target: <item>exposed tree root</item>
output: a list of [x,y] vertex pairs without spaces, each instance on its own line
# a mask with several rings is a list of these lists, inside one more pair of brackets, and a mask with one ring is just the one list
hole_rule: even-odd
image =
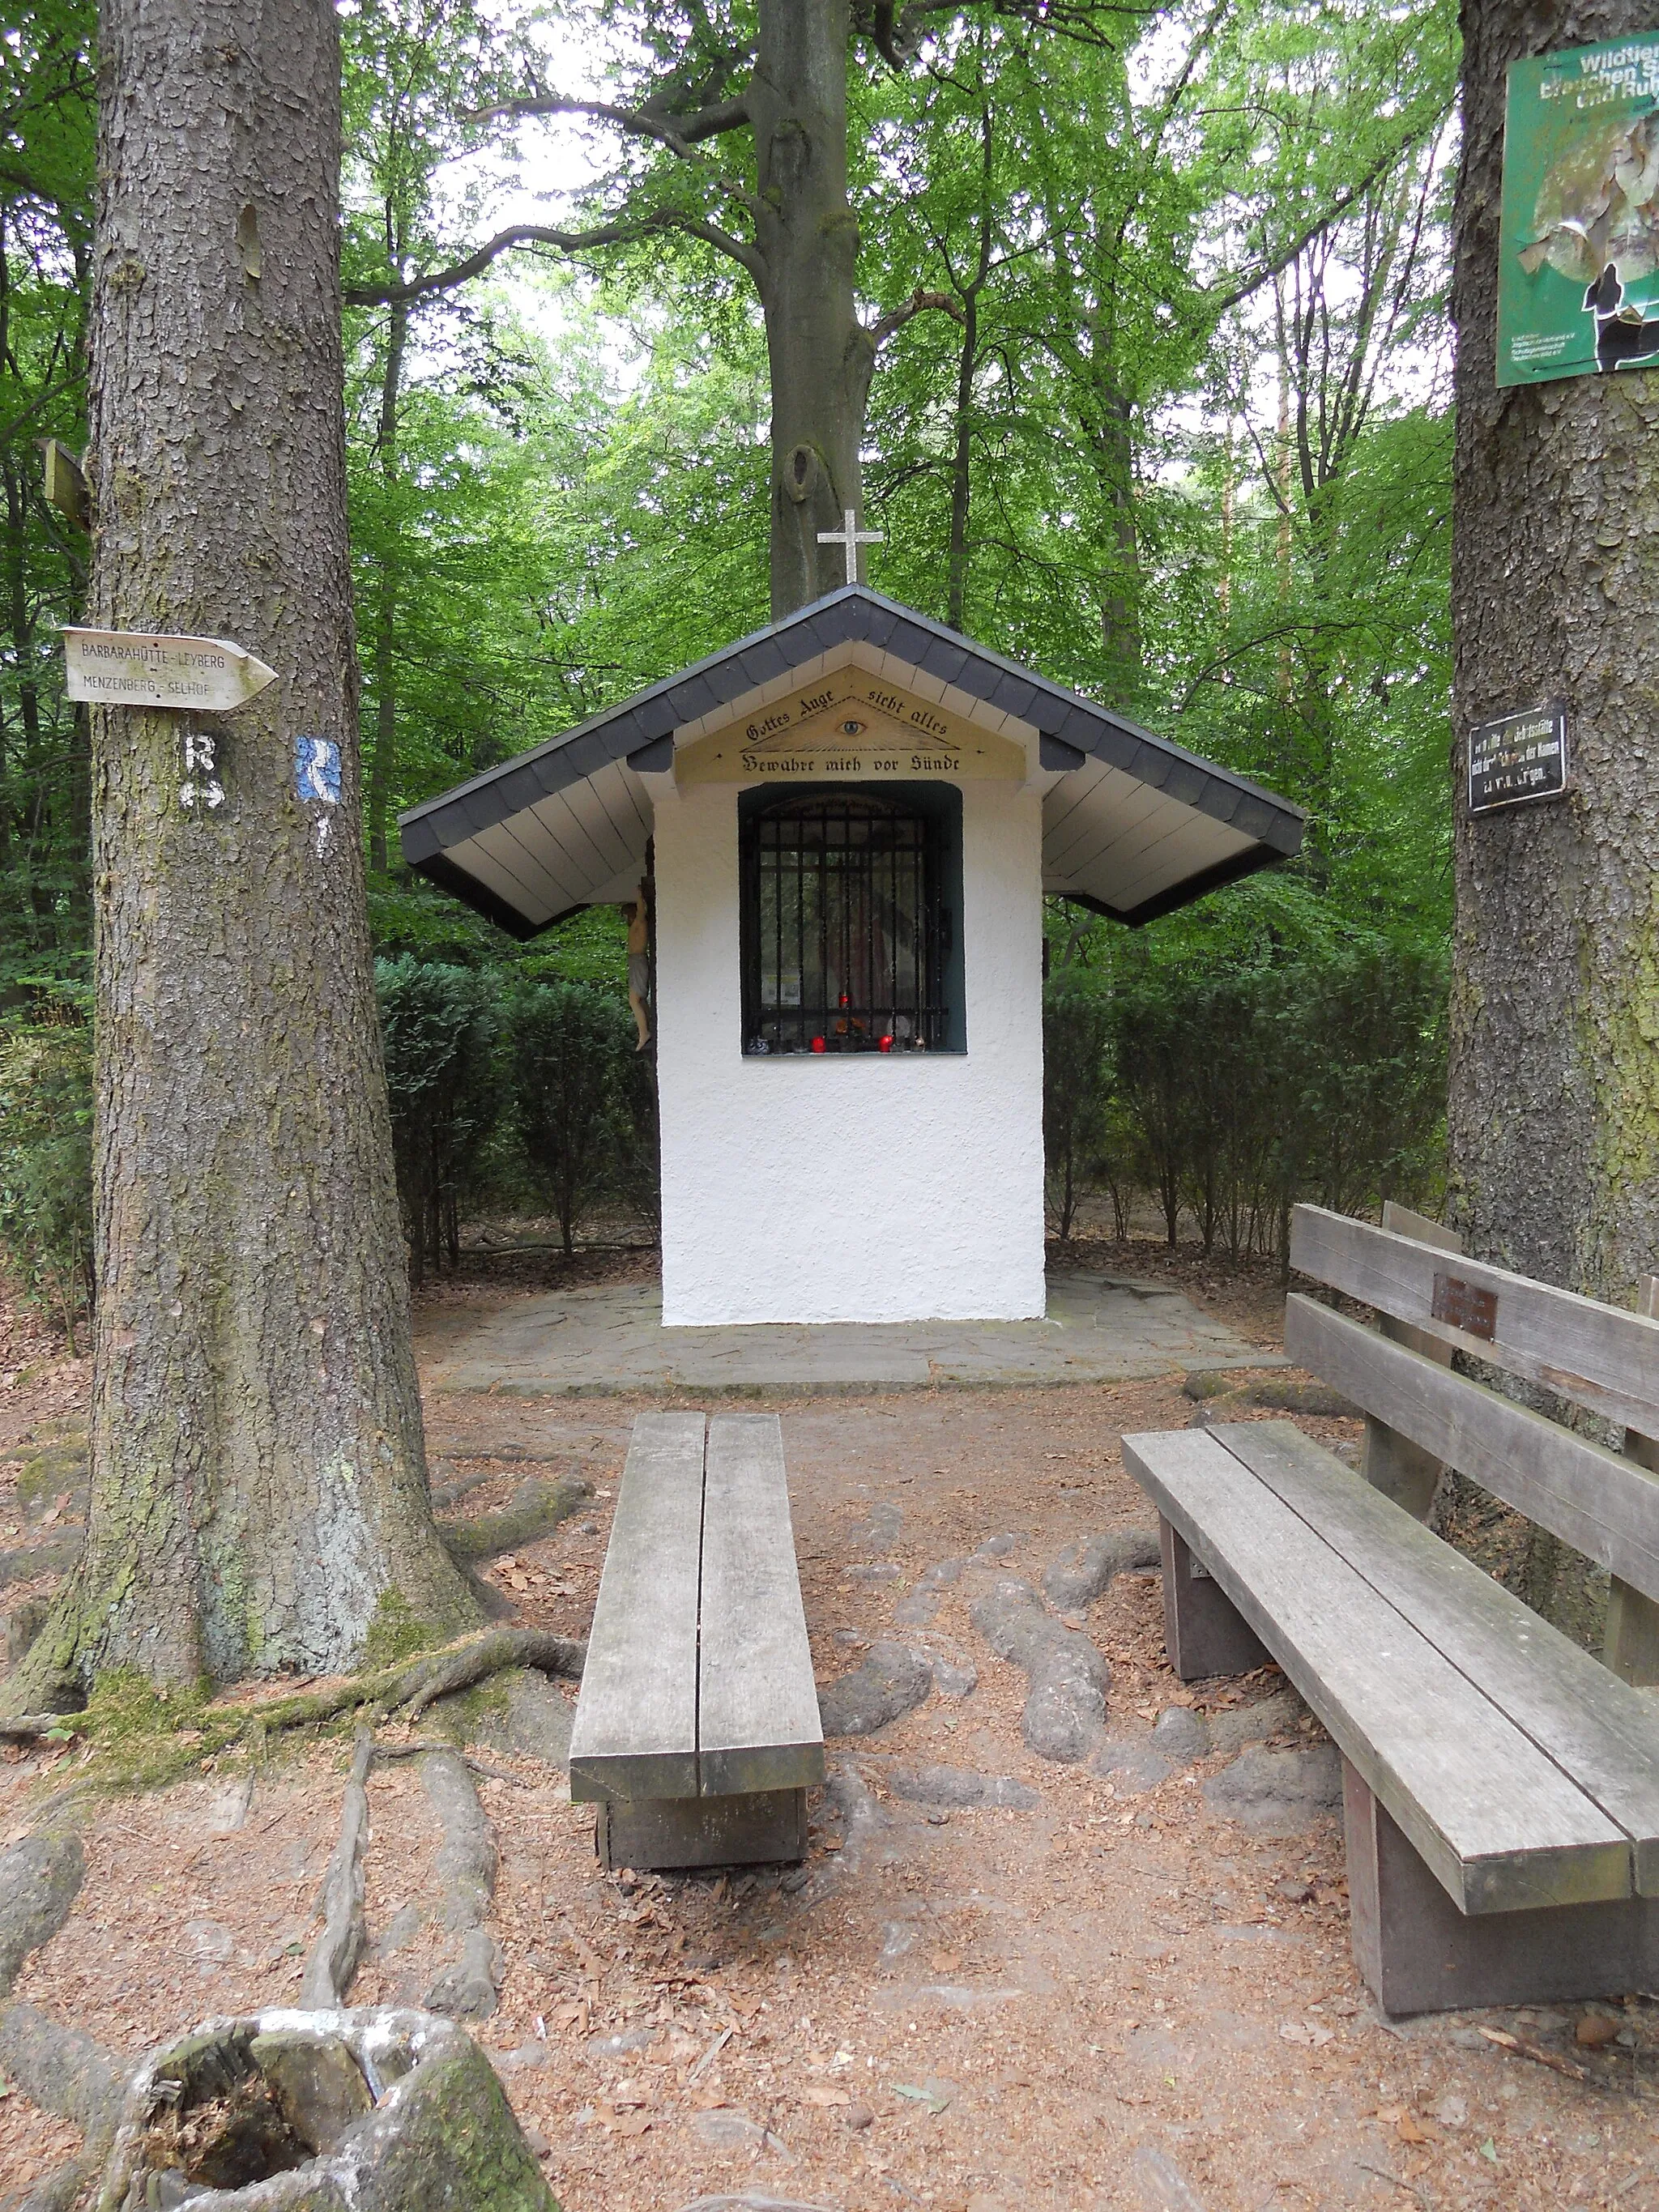
[[505,1626],[427,1656],[410,1667],[388,1703],[412,1723],[437,1698],[469,1687],[505,1668],[522,1666],[580,1680],[586,1656],[586,1644],[557,1637],[548,1632]]
[[343,2004],[366,1946],[364,1856],[368,1831],[368,1807],[366,1785],[376,1748],[368,1729],[361,1727],[344,1794],[340,1835],[325,1874],[319,1899],[325,1926],[307,1962],[299,2002],[305,2008],[327,2008]]
[[[580,1680],[586,1644],[534,1629],[501,1625],[434,1650],[308,1692],[230,1707],[191,1708],[191,1724],[203,1731],[202,1755],[216,1753],[240,1738],[256,1746],[271,1733],[326,1723],[343,1713],[365,1707],[383,1716],[395,1712],[411,1723],[438,1698],[472,1686],[501,1670],[522,1667]],[[0,1717],[0,1741],[33,1741],[78,1724],[76,1712],[48,1711]],[[90,1778],[76,1791],[96,1786]]]
[[56,1730],[73,1729],[72,1717],[53,1713],[18,1716],[0,1720],[0,1741],[25,1742],[37,1740]]
[[[317,1724],[357,1706],[374,1706],[413,1721],[437,1698],[469,1686],[506,1668],[526,1666],[579,1680],[586,1654],[586,1644],[533,1629],[502,1626],[421,1656],[318,1690],[236,1709],[230,1735]],[[219,1717],[210,1708],[209,1723]]]
[[84,1853],[79,1835],[66,1820],[51,1829],[27,1835],[0,1856],[0,2000],[8,1997],[27,1957],[53,1937],[66,1922],[84,1877]]
[[451,1512],[462,1498],[478,1488],[502,1479],[500,1467],[492,1466],[462,1475],[445,1484],[434,1486],[430,1490],[430,1502],[434,1513]]
[[437,1855],[435,1869],[443,1892],[442,1912],[446,1928],[462,1936],[461,1954],[439,1977],[425,1998],[428,2009],[452,2018],[483,2018],[495,2013],[503,1965],[486,1924],[500,1862],[494,1836],[463,1759],[456,1750],[447,1746],[422,1756],[419,1770],[424,1788],[443,1825],[444,1837]]
[[440,1533],[453,1559],[461,1563],[480,1560],[532,1543],[550,1533],[593,1495],[591,1483],[568,1476],[551,1482],[532,1478],[520,1485],[509,1504],[498,1511],[441,1526]]
[[[416,1756],[431,1752],[455,1750],[456,1745],[441,1738],[414,1738],[403,1742],[389,1742],[380,1738],[376,1741],[376,1759],[392,1759]],[[481,1777],[524,1787],[534,1787],[529,1778],[483,1759],[469,1750],[462,1752],[464,1761],[470,1771]]]
[[95,2172],[97,2160],[83,2156],[40,2179],[16,2204],[15,2212],[74,2212]]
[[30,2005],[9,2004],[0,2014],[0,2063],[9,2079],[20,2086],[33,2102],[84,2129],[90,2153],[100,2142],[106,2149],[115,2126],[131,2067],[129,2062],[108,2051],[80,2031],[58,2024]]
[[[57,2113],[82,2128],[87,2139],[80,2158],[44,2179],[23,2202],[35,2212],[67,2212],[109,2147],[131,2067],[79,2031],[60,2026],[31,2006],[19,2003],[0,2008],[0,2068],[41,2109]],[[84,1876],[84,1856],[80,1839],[60,1808],[57,1824],[40,1829],[0,1856],[0,1997],[8,1996],[27,1955],[51,1940],[67,1922]]]

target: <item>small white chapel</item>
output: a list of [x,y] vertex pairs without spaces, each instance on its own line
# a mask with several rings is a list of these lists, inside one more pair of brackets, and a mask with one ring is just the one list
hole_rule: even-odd
[[412,866],[522,939],[592,904],[634,902],[646,886],[661,1139],[663,1317],[665,1325],[1024,1319],[1043,1315],[1042,897],[1057,893],[1133,927],[1298,851],[1304,822],[1290,803],[855,582],[401,817],[403,852]]

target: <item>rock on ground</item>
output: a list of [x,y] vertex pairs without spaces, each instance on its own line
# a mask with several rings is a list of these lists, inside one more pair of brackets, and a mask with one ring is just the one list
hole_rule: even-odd
[[1133,1794],[1157,1787],[1181,1766],[1189,1765],[1207,1754],[1211,1747],[1210,1731],[1201,1717],[1181,1706],[1166,1709],[1149,1735],[1108,1738],[1091,1763],[1092,1771],[1116,1778]]
[[1219,1753],[1233,1753],[1295,1729],[1308,1711],[1297,1692],[1288,1687],[1253,1703],[1211,1714],[1207,1728],[1213,1749]]
[[960,1559],[946,1559],[925,1570],[915,1589],[895,1607],[894,1620],[902,1626],[926,1626],[930,1624],[940,1602],[944,1589],[960,1579],[963,1564]]
[[1062,1613],[1079,1610],[1099,1597],[1117,1574],[1132,1570],[1154,1568],[1161,1564],[1158,1531],[1133,1529],[1097,1533],[1066,1546],[1043,1575],[1043,1589],[1050,1603]]
[[827,1686],[818,1693],[822,1723],[825,1737],[868,1735],[923,1703],[933,1688],[933,1668],[927,1654],[893,1640],[873,1643],[860,1666]]
[[1211,1732],[1202,1716],[1179,1705],[1168,1707],[1160,1715],[1152,1730],[1152,1742],[1164,1755],[1178,1765],[1188,1765],[1206,1756],[1211,1747]]
[[932,1661],[934,1686],[941,1697],[959,1700],[971,1695],[978,1687],[978,1672],[973,1662],[963,1655],[958,1653],[951,1656],[933,1656]]
[[533,1668],[503,1669],[495,1679],[495,1686],[506,1693],[506,1711],[488,1710],[476,1720],[463,1692],[452,1700],[439,1700],[439,1706],[454,1705],[454,1732],[468,1741],[533,1757],[556,1771],[567,1771],[575,1708],[544,1674]]
[[925,1628],[932,1624],[942,1599],[939,1591],[920,1587],[900,1600],[894,1608],[894,1621],[900,1626]]
[[825,1809],[830,1818],[839,1820],[842,1825],[843,1849],[838,1856],[841,1872],[855,1870],[866,1844],[889,1826],[892,1818],[866,1786],[861,1775],[851,1765],[837,1764],[828,1771],[825,1790]]
[[973,1602],[969,1617],[994,1652],[1025,1669],[1029,1684],[1021,1729],[1028,1747],[1040,1755],[1061,1761],[1081,1760],[1098,1744],[1104,1724],[1109,1668],[1088,1636],[1066,1629],[1049,1614],[1036,1592],[1025,1582],[1004,1578]]
[[210,2023],[146,2062],[129,2089],[99,2201],[112,2207],[165,2206],[207,2189],[223,2212],[556,2212],[556,2206],[488,2060],[461,2029],[428,2014],[389,2008],[306,2014],[285,2010]]
[[1269,1838],[1303,1834],[1320,1818],[1340,1808],[1342,1794],[1341,1759],[1334,1746],[1328,1744],[1275,1753],[1259,1747],[1245,1750],[1231,1765],[1203,1784],[1203,1796],[1211,1810]]
[[1145,1735],[1107,1737],[1091,1762],[1091,1771],[1111,1780],[1124,1793],[1134,1796],[1160,1786],[1176,1771],[1174,1763],[1155,1747],[1149,1734]]
[[910,1802],[958,1808],[994,1806],[1030,1810],[1042,1803],[1038,1793],[1012,1777],[984,1775],[974,1770],[945,1765],[932,1765],[915,1769],[895,1768],[885,1778],[888,1789],[896,1796]]
[[994,1534],[983,1540],[970,1558],[969,1564],[978,1566],[994,1565],[1007,1557],[1018,1542],[1018,1536],[1011,1531]]
[[878,1501],[871,1506],[865,1518],[848,1530],[848,1540],[853,1547],[883,1550],[896,1541],[903,1524],[903,1511],[897,1504],[886,1501]]

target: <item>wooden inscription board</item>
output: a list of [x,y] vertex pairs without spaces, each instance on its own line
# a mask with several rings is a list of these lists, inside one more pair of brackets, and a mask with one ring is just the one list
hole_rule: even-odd
[[676,754],[675,774],[681,783],[750,781],[758,778],[811,781],[984,778],[1021,781],[1027,773],[1024,748],[854,666],[818,679],[739,721],[692,743]]
[[1470,732],[1468,762],[1469,811],[1474,814],[1529,800],[1561,796],[1567,785],[1566,716],[1564,707],[1554,705],[1503,717],[1475,726]]

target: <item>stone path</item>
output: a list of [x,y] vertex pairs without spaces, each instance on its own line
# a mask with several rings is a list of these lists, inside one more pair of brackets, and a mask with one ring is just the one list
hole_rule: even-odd
[[1177,1370],[1283,1366],[1283,1356],[1257,1347],[1200,1312],[1180,1292],[1119,1278],[1066,1273],[1050,1276],[1048,1318],[1031,1322],[784,1325],[665,1328],[656,1285],[592,1287],[517,1300],[433,1348],[421,1362],[428,1389],[539,1394],[612,1394],[657,1389],[828,1392],[923,1388],[934,1385],[1119,1382],[1156,1376]]

